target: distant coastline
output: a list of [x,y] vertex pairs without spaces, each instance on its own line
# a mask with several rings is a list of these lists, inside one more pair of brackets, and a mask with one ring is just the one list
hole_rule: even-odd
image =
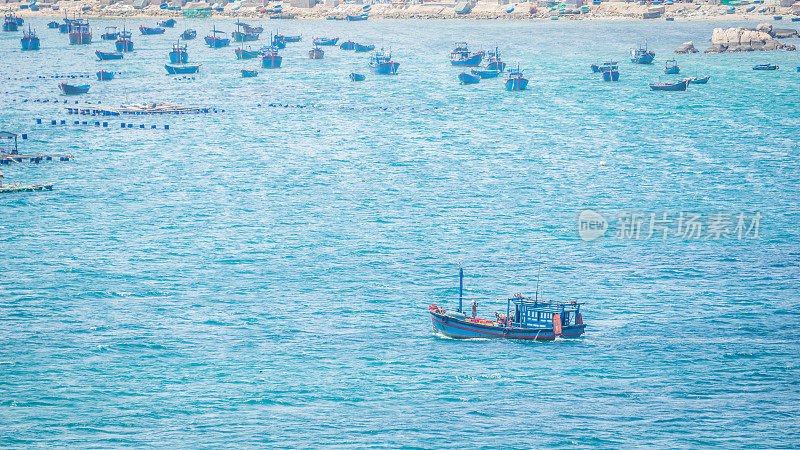
[[[800,17],[800,6],[784,7],[760,4],[758,9],[746,13],[746,5],[736,6],[733,13],[728,12],[731,6],[687,3],[676,3],[672,5],[659,5],[619,2],[604,2],[600,4],[569,8],[547,7],[538,6],[534,3],[499,4],[499,2],[480,1],[475,4],[470,13],[461,15],[455,14],[455,3],[378,3],[370,6],[368,20],[381,19],[444,19],[467,20],[514,20],[518,21],[559,20],[646,21],[663,21],[669,19],[699,21],[728,21],[732,22],[751,21],[757,22],[772,21],[774,16],[781,15],[788,26],[792,17]],[[79,14],[86,18],[148,18],[183,17],[182,10],[161,9],[157,6],[148,6],[142,9],[135,9],[130,5],[119,3],[102,7],[94,1],[78,1],[61,1],[54,4],[58,9],[54,10],[48,5],[40,5],[39,11],[20,9],[19,4],[7,3],[4,9],[23,17],[63,18],[65,13],[70,15]],[[349,14],[361,14],[363,5],[358,4],[343,4],[335,7],[319,4],[312,8],[291,7],[288,3],[281,5],[279,14],[274,6],[268,7],[253,4],[229,3],[220,11],[212,11],[209,19],[239,19],[342,19]],[[190,2],[182,9],[209,7],[208,3]],[[757,13],[761,9],[767,9],[762,13]]]

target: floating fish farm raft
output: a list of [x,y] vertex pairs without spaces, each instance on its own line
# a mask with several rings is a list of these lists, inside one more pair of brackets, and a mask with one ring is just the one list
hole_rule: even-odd
[[75,106],[66,108],[68,114],[113,115],[113,116],[122,115],[171,114],[197,114],[218,112],[217,108],[199,107],[183,106],[171,103],[148,103],[144,104],[137,104],[125,105],[118,107],[87,107]]

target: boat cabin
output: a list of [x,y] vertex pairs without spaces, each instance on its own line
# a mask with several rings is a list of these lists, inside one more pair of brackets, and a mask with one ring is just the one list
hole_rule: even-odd
[[561,327],[577,324],[579,325],[583,323],[580,308],[581,303],[573,302],[567,304],[548,302],[543,302],[528,298],[524,298],[520,296],[516,296],[508,299],[507,310],[507,317],[509,317],[509,322],[508,326],[522,328],[545,328],[553,325],[554,321],[554,316],[559,316]]

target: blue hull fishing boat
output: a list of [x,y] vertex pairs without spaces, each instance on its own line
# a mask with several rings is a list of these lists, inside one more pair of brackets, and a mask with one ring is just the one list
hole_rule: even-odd
[[116,27],[107,27],[106,26],[105,31],[101,36],[101,40],[114,40],[118,39],[119,35],[120,34],[116,31]]
[[472,75],[476,76],[482,79],[487,79],[494,78],[498,77],[501,72],[498,70],[473,70],[475,69],[471,70]]
[[288,36],[284,35],[276,34],[274,39],[278,39],[286,43],[300,42],[301,40],[301,36]]
[[157,24],[160,27],[167,28],[171,28],[175,26],[177,22],[175,19],[169,18],[171,19],[163,20]]
[[349,77],[351,81],[356,82],[360,81],[364,81],[366,77],[364,75],[356,73],[350,73]]
[[76,95],[88,93],[89,89],[90,89],[90,85],[70,85],[62,82],[59,86],[64,95]]
[[92,34],[87,20],[81,19],[74,19],[70,21],[69,28],[69,41],[71,45],[84,45],[91,44],[92,40]]
[[314,49],[309,50],[308,54],[310,59],[323,59],[324,55],[324,51],[321,49],[315,47]]
[[382,75],[396,75],[399,67],[399,63],[392,61],[390,52],[389,54],[382,51],[380,51],[373,54],[370,60],[369,66],[371,73]]
[[363,14],[353,15],[347,15],[346,18],[347,21],[360,21],[367,20],[369,16],[369,13],[361,13]]
[[672,59],[673,60],[667,60],[665,64],[664,74],[678,74],[680,73],[680,69],[678,65],[676,60]]
[[695,77],[689,78],[688,79],[689,84],[707,84],[710,78],[710,76],[706,76],[706,77],[699,78]]
[[168,74],[193,74],[199,72],[200,64],[165,64],[165,68]]
[[144,35],[155,35],[164,34],[166,30],[164,29],[166,28],[156,27],[152,27],[140,26],[139,29],[141,34]]
[[506,67],[506,63],[500,59],[500,53],[498,48],[496,47],[494,51],[487,54],[487,59],[486,70],[491,71],[495,70],[502,73]]
[[186,44],[175,43],[177,44],[173,44],[172,50],[168,54],[170,62],[174,64],[182,64],[188,62],[188,50]]
[[272,40],[271,38],[271,46],[277,49],[285,49],[286,47],[286,42],[282,40],[273,38]]
[[631,62],[638,64],[650,64],[654,61],[655,53],[651,51],[647,50],[647,45],[645,41],[645,44],[637,49],[631,49]]
[[689,81],[687,80],[683,80],[673,83],[665,83],[667,82],[649,84],[650,89],[654,91],[686,91]]
[[614,82],[619,80],[619,72],[620,71],[609,68],[608,69],[603,71],[602,73],[602,77],[603,81],[610,81]]
[[241,72],[241,76],[244,78],[255,77],[259,74],[257,70],[252,70],[242,69]]
[[354,46],[354,51],[358,53],[369,52],[373,51],[376,47],[373,45],[363,45],[356,43]]
[[271,47],[267,47],[261,50],[261,64],[262,68],[274,69],[281,68],[282,58],[277,52],[277,49]]
[[349,51],[351,50],[355,50],[355,43],[351,41],[346,41],[340,44],[340,49]]
[[509,72],[507,78],[505,82],[505,89],[508,91],[521,91],[527,89],[528,79],[523,77],[523,71],[518,68]]
[[483,51],[472,54],[468,49],[467,44],[462,42],[463,43],[458,43],[455,49],[450,52],[450,61],[453,66],[470,67],[476,67],[480,65],[485,55]]
[[314,44],[320,46],[331,46],[336,45],[339,39],[340,38],[334,38],[321,37],[317,38],[314,38],[313,41]]
[[185,40],[192,40],[196,38],[197,34],[196,30],[191,29],[187,29],[182,32],[180,36],[180,39]]
[[109,60],[118,60],[123,59],[123,53],[119,52],[103,52],[98,50],[95,52],[98,59],[98,60],[102,61]]
[[251,49],[246,50],[242,48],[236,48],[235,52],[237,59],[244,60],[256,58],[260,55],[260,51],[249,50]]
[[429,305],[432,326],[436,332],[448,337],[460,339],[484,338],[551,341],[557,338],[570,339],[580,337],[585,331],[585,326],[580,309],[582,304],[577,302],[561,303],[538,301],[538,295],[534,298],[526,298],[519,294],[506,300],[507,311],[503,314],[496,311],[494,320],[476,318],[474,303],[472,319],[463,313],[463,271],[459,271],[459,305],[457,311],[448,311],[433,304]]
[[779,67],[777,65],[767,64],[760,64],[753,67],[753,70],[777,70]]
[[478,84],[481,79],[481,77],[477,76],[464,72],[463,72],[457,76],[460,81],[460,84],[464,85],[473,84]]
[[132,40],[131,41],[132,34],[124,29],[119,33],[119,37],[115,43],[115,46],[118,52],[129,52],[133,51],[134,47]]
[[21,40],[22,51],[31,51],[40,49],[40,40],[35,33],[29,26],[29,29],[23,33]]
[[231,34],[235,42],[251,42],[256,41],[260,39],[260,35],[256,33],[247,33],[239,31],[235,31]]
[[609,62],[604,62],[600,64],[591,64],[590,67],[593,73],[602,73],[608,69],[614,70],[618,70],[618,63],[615,61],[607,61]]
[[52,21],[47,24],[47,25],[49,29],[58,29],[59,27],[59,26],[58,22],[54,21]]
[[98,71],[96,74],[98,81],[108,81],[113,79],[115,74],[114,72],[106,71]]
[[216,30],[214,26],[210,35],[205,37],[205,43],[211,48],[220,48],[225,47],[230,45],[230,39],[217,36],[226,34],[225,32]]
[[6,14],[3,26],[3,31],[14,32],[18,31],[19,25],[16,18],[13,14]]

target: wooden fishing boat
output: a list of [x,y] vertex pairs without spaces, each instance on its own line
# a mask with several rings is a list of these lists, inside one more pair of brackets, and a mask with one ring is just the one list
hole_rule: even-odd
[[301,40],[301,36],[299,35],[294,36],[278,35],[276,35],[276,39],[279,36],[280,36],[281,40],[288,43],[295,42],[300,42]]
[[396,75],[400,64],[391,60],[391,53],[387,53],[382,50],[376,52],[371,56],[369,66],[371,73],[382,75]]
[[119,32],[116,32],[117,28],[113,26],[110,26],[105,28],[105,32],[101,35],[101,39],[104,40],[114,40],[118,39],[119,35]]
[[471,74],[480,78],[483,79],[497,78],[501,72],[502,71],[496,70],[477,70],[473,69],[472,71],[471,69]]
[[707,84],[710,78],[710,76],[700,78],[696,77],[687,78],[689,84]]
[[96,74],[98,81],[108,81],[113,79],[115,74],[115,72],[114,72],[102,70],[96,73]]
[[169,19],[163,20],[157,23],[159,27],[167,28],[171,28],[175,26],[177,22],[175,19],[171,18]]
[[277,49],[285,49],[286,47],[286,42],[281,39],[271,38],[271,46]]
[[116,60],[123,59],[123,52],[105,52],[97,50],[95,51],[96,55],[100,61],[111,60]]
[[270,47],[266,47],[261,50],[261,64],[262,68],[266,68],[273,69],[280,68],[282,61],[282,57],[277,53],[277,49]]
[[242,69],[241,72],[241,76],[244,78],[252,77],[256,77],[258,75],[258,71],[256,70],[252,70]]
[[517,67],[517,69],[510,71],[505,81],[505,89],[508,91],[521,91],[527,89],[528,79],[523,77],[523,71]]
[[135,48],[131,38],[133,33],[127,31],[124,28],[119,34],[118,38],[115,43],[115,46],[118,52],[130,52]]
[[59,23],[55,21],[52,21],[47,24],[47,25],[49,29],[58,29],[59,27]]
[[502,72],[506,69],[506,63],[500,59],[500,53],[498,48],[496,47],[494,51],[487,54],[487,63],[485,68],[490,71],[495,70]]
[[172,49],[168,55],[170,62],[174,64],[182,64],[188,62],[188,50],[186,44],[174,43]]
[[64,83],[60,83],[59,87],[64,95],[76,95],[88,93],[89,89],[90,89],[90,85],[72,85]]
[[685,91],[689,83],[688,80],[683,80],[676,82],[672,83],[666,82],[653,83],[649,84],[650,89],[654,91]]
[[14,32],[18,31],[19,25],[16,16],[10,13],[5,14],[5,19],[3,25],[3,31]]
[[192,40],[196,38],[197,34],[196,30],[192,29],[186,29],[181,33],[180,38],[184,40]]
[[486,54],[482,51],[473,54],[469,51],[466,43],[462,42],[457,44],[455,49],[450,52],[450,61],[453,66],[472,67],[478,67]]
[[590,69],[595,73],[602,73],[607,69],[618,70],[618,63],[615,61],[610,61],[597,64],[591,64]]
[[777,21],[782,20],[782,16],[778,15],[774,16],[773,15],[773,19]]
[[363,21],[368,19],[369,17],[369,13],[363,13],[361,14],[353,15],[349,14],[344,18],[348,21]]
[[242,31],[246,33],[260,34],[263,33],[264,29],[262,26],[253,27],[248,24],[240,22]]
[[473,84],[478,84],[481,79],[481,77],[469,73],[463,72],[457,76],[460,81],[460,84],[464,85]]
[[638,64],[650,64],[654,61],[655,53],[647,49],[647,44],[645,41],[645,44],[640,46],[638,49],[631,49],[631,62]]
[[[259,40],[260,36],[260,32],[256,32],[248,25],[241,22],[237,20],[237,31],[235,31],[231,34],[235,42],[250,42]],[[243,30],[243,27],[247,27],[250,31]]]
[[336,45],[339,39],[338,37],[336,38],[319,37],[313,39],[313,43],[316,45],[321,46],[331,46]]
[[602,73],[602,80],[605,81],[610,81],[614,82],[619,80],[619,71],[615,69],[608,67]]
[[164,34],[166,30],[165,28],[159,27],[147,27],[143,25],[139,27],[140,33],[143,35],[153,35]]
[[777,65],[767,64],[760,64],[753,67],[753,70],[777,70],[779,67]]
[[92,40],[92,34],[87,20],[83,19],[74,19],[70,21],[69,41],[71,45],[83,45],[90,44]]
[[216,30],[215,26],[212,30],[211,34],[204,38],[207,45],[211,48],[218,48],[225,47],[230,45],[230,39],[218,36],[226,34],[225,32]]
[[324,55],[324,51],[323,50],[318,48],[318,47],[312,48],[314,49],[309,50],[308,54],[310,59],[323,59]]
[[348,40],[340,44],[340,49],[349,51],[351,50],[355,50],[355,42],[351,41]]
[[665,66],[664,73],[667,74],[678,74],[680,73],[680,69],[678,65],[676,60],[672,59],[665,61]]
[[356,43],[354,46],[354,50],[358,53],[369,52],[373,51],[375,48],[375,46],[370,44],[366,45],[364,45]]
[[198,72],[201,64],[165,64],[165,68],[168,74],[193,74]]
[[235,49],[235,52],[237,59],[244,60],[256,58],[260,55],[260,51],[254,50],[250,50],[248,46],[248,49],[239,48]]
[[365,75],[360,74],[356,73],[350,73],[349,76],[350,80],[354,82],[363,81],[366,79]]
[[23,185],[0,185],[0,193],[10,193],[29,192],[47,190],[49,191],[53,189],[53,183],[49,183],[47,184]]
[[463,313],[463,271],[459,270],[459,302],[457,311],[449,311],[434,304],[429,305],[429,311],[433,328],[438,333],[448,337],[460,339],[482,338],[551,341],[557,338],[568,339],[579,338],[585,331],[581,309],[582,303],[575,302],[565,303],[548,302],[538,299],[538,292],[534,298],[526,297],[518,294],[506,300],[506,314],[496,311],[494,321],[478,318],[476,312],[476,303],[473,303],[473,318]]
[[23,51],[32,51],[40,49],[40,40],[37,36],[35,32],[29,26],[28,30],[23,32],[23,36],[21,39],[21,46]]

